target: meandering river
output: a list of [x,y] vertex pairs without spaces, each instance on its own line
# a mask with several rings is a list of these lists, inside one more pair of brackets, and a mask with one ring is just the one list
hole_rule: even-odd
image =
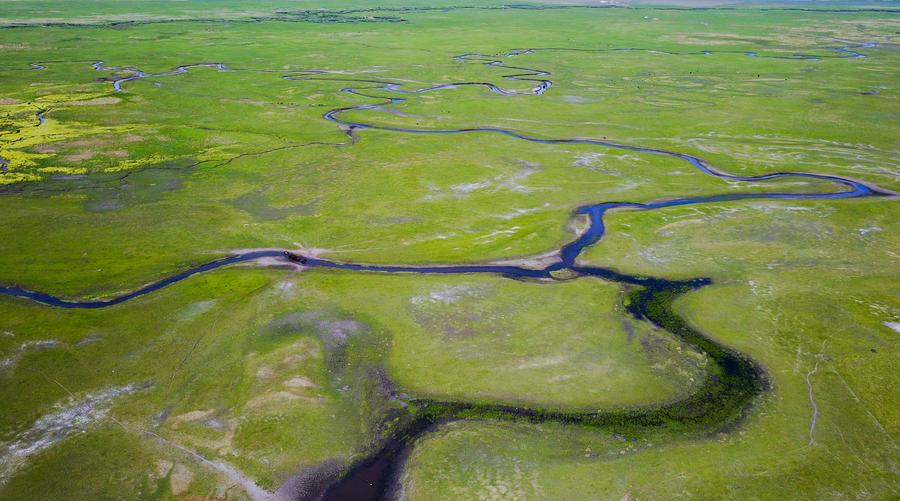
[[[532,143],[553,144],[585,144],[603,148],[667,156],[683,161],[705,174],[732,181],[762,182],[782,178],[810,179],[834,183],[835,190],[823,193],[736,193],[671,199],[645,203],[605,201],[577,208],[573,213],[588,216],[589,226],[579,237],[559,249],[559,260],[540,269],[509,265],[475,264],[419,266],[381,265],[334,261],[285,250],[265,250],[241,253],[209,262],[122,295],[103,300],[70,300],[16,286],[0,286],[0,293],[63,308],[106,308],[149,294],[198,274],[233,264],[271,257],[312,269],[337,269],[359,272],[421,274],[487,274],[520,279],[552,279],[555,272],[563,271],[636,286],[628,292],[627,311],[635,318],[663,328],[708,356],[708,377],[695,393],[677,402],[634,409],[591,412],[567,412],[554,409],[412,398],[407,414],[398,417],[398,425],[369,456],[335,480],[323,495],[326,500],[375,499],[390,495],[394,479],[409,449],[417,438],[440,424],[457,419],[478,418],[567,423],[601,427],[620,426],[632,428],[676,426],[686,429],[717,429],[734,423],[748,411],[755,396],[767,388],[766,374],[755,362],[696,331],[673,312],[671,302],[680,295],[711,283],[708,278],[680,281],[624,274],[608,268],[580,266],[575,261],[585,248],[598,242],[605,235],[604,216],[613,209],[650,210],[668,207],[753,199],[837,199],[895,195],[888,191],[860,181],[826,174],[799,172],[781,172],[752,176],[736,176],[717,169],[699,157],[679,152],[594,139],[540,137],[505,128],[477,127],[450,129],[405,128],[344,119],[345,113],[369,110],[402,102],[409,96],[463,86],[480,86],[500,95],[544,94],[553,84],[550,71],[503,64],[505,58],[531,54],[538,51],[587,51],[592,49],[545,48],[512,50],[501,59],[480,54],[462,54],[455,59],[512,71],[505,79],[528,82],[532,87],[527,91],[510,90],[489,82],[456,82],[406,91],[402,83],[384,80],[352,79],[322,71],[239,70],[218,62],[184,65],[166,73],[148,74],[136,68],[109,68],[99,61],[92,65],[98,71],[116,71],[112,80],[115,91],[122,92],[124,84],[140,79],[173,76],[201,66],[222,71],[249,71],[280,74],[287,80],[327,80],[346,85],[339,90],[367,99],[367,103],[329,110],[322,118],[339,125],[351,138],[368,129],[404,134],[497,134]],[[856,49],[873,48],[872,44],[827,48],[837,53],[832,58],[857,58],[866,56]],[[749,56],[811,61],[827,57],[798,54],[786,56],[760,56],[755,52],[743,52]],[[365,93],[374,90],[389,94],[389,98]],[[597,50],[603,51],[651,49],[626,48]],[[35,62],[31,68],[38,70],[45,67]],[[713,51],[702,51],[698,56],[712,55]],[[37,116],[43,125],[43,112]]]

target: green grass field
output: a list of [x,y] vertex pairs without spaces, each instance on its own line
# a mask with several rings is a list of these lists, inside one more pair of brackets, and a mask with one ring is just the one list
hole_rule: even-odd
[[[108,299],[244,249],[294,249],[336,261],[377,264],[440,265],[507,262],[535,268],[586,228],[587,219],[573,214],[581,205],[751,193],[820,194],[836,190],[828,180],[791,178],[741,182],[707,175],[678,158],[584,144],[539,144],[493,133],[411,134],[382,129],[499,128],[542,139],[587,138],[695,155],[724,172],[744,176],[793,171],[842,176],[894,193],[900,189],[898,11],[822,7],[691,9],[658,7],[607,8],[460,2],[345,2],[324,6],[309,1],[0,1],[0,283],[74,300]],[[653,408],[685,399],[709,380],[710,357],[695,346],[627,312],[632,285],[564,272],[545,280],[515,280],[495,274],[436,275],[367,273],[311,267],[299,273],[271,260],[226,266],[109,308],[68,310],[0,294],[0,499],[286,499],[314,491],[378,449],[421,399],[583,412]],[[900,293],[900,216],[896,195],[848,200],[742,200],[642,211],[620,207],[606,214],[606,236],[579,256],[577,263],[676,281],[708,276],[714,284],[678,297],[673,312],[711,340],[755,360],[770,383],[738,419],[688,430],[675,426],[615,428],[475,417],[437,425],[410,443],[392,494],[405,499],[891,499],[900,496]],[[531,95],[532,82],[502,77],[524,72],[453,57],[470,53],[552,73],[546,94]],[[339,118],[378,126],[347,133],[322,114],[364,104]],[[518,94],[504,95],[476,85],[418,93],[401,92],[457,82],[488,82]],[[351,79],[396,82],[402,91],[369,88]],[[165,75],[181,65],[218,65]],[[112,83],[141,70],[146,78]],[[834,50],[849,45],[866,57]]]

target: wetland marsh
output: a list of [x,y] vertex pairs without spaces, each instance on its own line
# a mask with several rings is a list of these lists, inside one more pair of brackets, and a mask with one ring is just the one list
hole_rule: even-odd
[[0,101],[4,250],[0,265],[0,403],[0,496],[18,499],[66,497],[314,499],[457,498],[617,499],[683,497],[890,497],[897,494],[897,339],[897,194],[896,13],[889,10],[595,8],[582,6],[408,5],[301,11],[232,2],[162,14],[163,2],[65,4],[34,2],[57,10],[43,17],[0,14]]

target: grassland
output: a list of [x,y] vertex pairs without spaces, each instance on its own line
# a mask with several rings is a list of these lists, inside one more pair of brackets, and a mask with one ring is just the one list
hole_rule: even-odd
[[[71,298],[108,298],[242,248],[301,248],[329,258],[367,263],[448,264],[531,258],[570,242],[585,223],[572,210],[589,203],[755,192],[821,193],[835,189],[831,183],[787,178],[763,183],[727,181],[700,173],[677,159],[585,145],[534,144],[492,134],[418,135],[363,129],[352,138],[321,116],[330,109],[374,102],[377,108],[346,113],[342,118],[383,126],[438,129],[498,126],[544,138],[595,138],[698,155],[724,171],[747,176],[789,170],[841,175],[898,191],[896,14],[877,12],[559,8],[532,9],[453,3],[435,5],[346,3],[353,12],[311,12],[320,5],[228,2],[28,2],[4,2],[0,30],[0,282]],[[246,264],[203,274],[119,306],[98,310],[65,310],[0,296],[0,499],[261,497],[300,477],[310,486],[369,454],[414,397],[581,410],[626,409],[675,401],[705,382],[708,357],[669,334],[625,314],[626,286],[591,278],[528,283],[491,275],[437,277],[268,269]],[[898,396],[897,203],[888,197],[864,200],[731,202],[651,211],[617,210],[606,216],[607,236],[579,259],[632,274],[679,279],[709,276],[715,284],[680,298],[674,308],[694,327],[761,364],[772,383],[743,421],[699,434],[665,427],[643,430],[465,420],[441,426],[415,442],[399,480],[407,499],[836,498],[889,498],[898,496]],[[401,104],[339,92],[348,79],[388,80],[413,90],[451,82],[492,82],[524,95],[504,96],[471,86],[410,95],[370,89],[371,95],[407,98]],[[525,95],[531,84],[501,77],[515,72],[454,58],[464,52],[495,55],[509,65],[550,70],[553,87],[543,96]],[[228,65],[124,82],[117,93],[110,79],[212,62]],[[845,58],[831,47],[866,43],[865,58]],[[506,57],[511,49],[543,47],[556,49]]]
[[877,202],[803,204],[746,203],[645,213],[621,213],[609,218],[609,236],[584,259],[631,273],[654,273],[675,278],[700,274],[714,277],[718,284],[686,297],[677,306],[691,323],[763,363],[772,379],[773,390],[736,434],[726,433],[698,441],[663,435],[625,437],[544,426],[461,423],[443,429],[416,446],[404,485],[411,486],[407,496],[415,499],[436,489],[452,497],[478,497],[485,491],[552,499],[584,497],[584,492],[610,493],[608,498],[629,494],[634,498],[668,498],[673,492],[683,496],[757,498],[781,497],[827,498],[853,494],[878,498],[895,491],[897,394],[890,388],[897,350],[895,324],[898,313],[894,283],[896,225]]

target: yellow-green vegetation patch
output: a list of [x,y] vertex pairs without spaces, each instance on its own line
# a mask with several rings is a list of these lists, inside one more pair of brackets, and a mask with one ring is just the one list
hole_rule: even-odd
[[[12,184],[24,181],[37,181],[47,177],[41,174],[82,174],[97,170],[104,162],[85,162],[97,156],[106,157],[105,163],[115,162],[115,157],[128,156],[128,152],[111,148],[104,152],[101,145],[128,144],[136,132],[148,133],[153,131],[147,127],[129,125],[109,126],[65,119],[59,120],[49,115],[70,106],[99,106],[116,104],[121,100],[103,93],[71,93],[42,95],[28,102],[10,102],[0,105],[0,113],[4,113],[4,120],[0,134],[4,141],[0,144],[0,157],[2,164],[0,175],[0,184]],[[156,154],[139,160],[125,160],[103,170],[107,172],[116,172],[167,161],[173,159]]]

